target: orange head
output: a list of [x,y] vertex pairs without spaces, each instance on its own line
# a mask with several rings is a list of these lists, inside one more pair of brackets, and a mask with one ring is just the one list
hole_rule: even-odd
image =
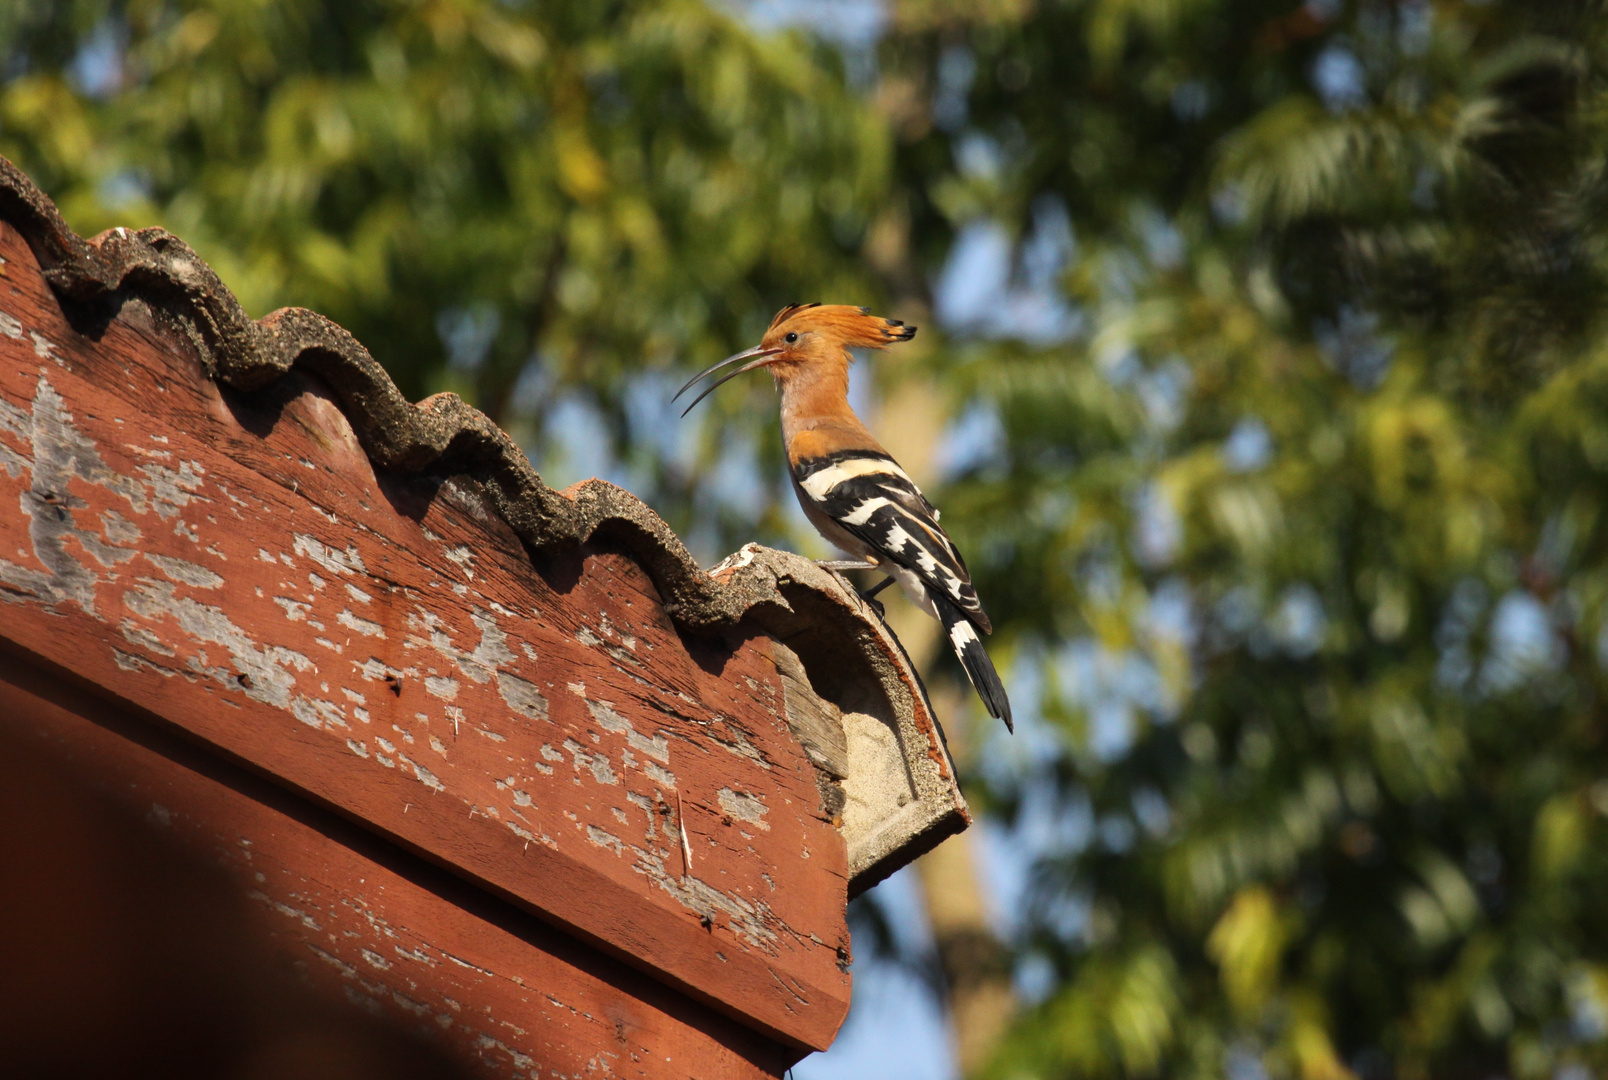
[[866,308],[849,305],[793,304],[776,313],[759,346],[726,358],[696,375],[676,393],[678,397],[701,379],[733,363],[749,361],[710,385],[688,406],[683,415],[720,385],[737,375],[761,367],[769,367],[778,385],[785,390],[792,381],[841,380],[846,391],[848,366],[853,361],[849,349],[859,347],[882,349],[895,342],[910,340],[918,330],[899,321],[872,316]]

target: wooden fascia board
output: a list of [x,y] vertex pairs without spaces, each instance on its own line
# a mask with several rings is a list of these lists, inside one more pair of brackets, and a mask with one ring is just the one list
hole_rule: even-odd
[[483,1077],[606,1075],[634,1080],[681,1080],[693,1076],[741,1080],[777,1080],[802,1053],[774,1042],[444,871],[171,733],[148,717],[132,715],[79,688],[76,676],[0,647],[0,745],[38,752],[72,772],[74,783],[122,808],[158,835],[231,874],[253,908],[270,943],[308,981],[451,1050]]
[[[786,1042],[818,1048],[830,1043],[848,1003],[842,900],[966,824],[965,809],[921,684],[889,632],[841,580],[792,555],[755,549],[711,577],[656,515],[628,493],[594,480],[561,493],[547,487],[505,433],[451,394],[412,406],[349,333],[312,312],[289,308],[254,323],[195,253],[162,230],[113,230],[89,242],[77,237],[19,171],[0,158],[0,222],[8,223],[0,313],[26,295],[25,313],[0,316],[0,350],[18,360],[4,387],[15,437],[7,469],[21,482],[29,536],[11,567],[46,573],[45,602],[29,604],[12,583],[0,633],[411,850],[416,850]],[[616,865],[630,845],[601,823],[581,859],[554,852],[552,833],[515,821],[541,764],[582,775],[586,740],[611,740],[651,780],[644,748],[699,740],[726,755],[691,801],[660,779],[631,792],[645,823],[634,869]],[[895,750],[898,775],[858,777],[866,823],[839,837],[817,794],[823,771],[791,737],[785,684],[769,642],[788,641],[847,727]],[[651,732],[623,702],[635,693],[623,635],[681,652],[676,696],[643,706],[670,726]],[[734,827],[744,840],[724,845],[750,894],[727,892],[675,868],[683,813],[690,839],[705,814],[708,843]],[[39,491],[33,451],[42,407],[69,426],[52,436],[100,448],[62,474],[62,491]],[[776,878],[785,846],[839,853],[804,876],[836,890],[824,904],[807,889],[774,904],[751,891]],[[289,638],[303,649],[251,637],[233,653],[203,623],[256,609],[256,622],[320,623],[326,632]],[[459,746],[465,721],[495,716],[525,728],[518,736],[478,727],[506,759],[509,738],[526,737],[527,787],[490,758]],[[789,774],[781,796],[794,811],[785,830],[736,823],[768,778],[726,776],[754,764]],[[545,626],[531,598],[562,611],[576,589],[628,601],[643,623],[624,617]],[[542,685],[541,658],[578,646],[615,686]],[[371,757],[312,734],[380,708],[396,733],[354,739]],[[116,425],[161,418],[175,429],[167,445],[120,443]],[[360,683],[310,693],[300,680],[328,683],[312,657],[327,646]],[[118,519],[137,532],[141,572],[119,578]],[[211,504],[238,518],[211,542],[218,566],[197,555]],[[344,656],[357,637],[395,644],[400,658]],[[51,568],[37,546],[52,514],[69,526],[46,538],[47,557],[74,546],[73,557]],[[541,724],[566,725],[572,748],[535,736]],[[285,569],[323,581],[288,596]],[[434,675],[401,655],[435,649]],[[738,722],[739,733],[706,730],[711,717]],[[298,651],[315,673],[271,657]],[[403,706],[398,686],[440,715]],[[161,534],[134,521],[138,498]],[[507,642],[530,628],[523,656]],[[435,806],[450,789],[458,811]],[[164,638],[157,622],[189,634]],[[577,911],[576,895],[602,900]]]

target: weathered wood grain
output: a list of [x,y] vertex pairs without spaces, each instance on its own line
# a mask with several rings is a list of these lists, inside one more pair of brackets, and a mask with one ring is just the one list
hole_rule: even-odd
[[0,753],[13,746],[40,748],[73,769],[76,779],[113,797],[152,829],[230,870],[257,908],[261,925],[307,979],[448,1047],[487,1077],[626,1077],[644,1080],[773,1080],[799,1056],[494,898],[154,726],[74,687],[72,676],[44,668],[33,658],[0,651]]
[[324,805],[788,1043],[828,1046],[847,1008],[846,854],[817,788],[817,773],[788,730],[784,687],[758,627],[742,622],[720,637],[686,637],[668,617],[641,565],[598,540],[565,554],[531,553],[471,481],[378,474],[326,386],[296,373],[253,395],[222,389],[151,309],[127,297],[82,334],[68,322],[16,232],[0,229],[0,498],[21,510],[0,520],[0,634]]

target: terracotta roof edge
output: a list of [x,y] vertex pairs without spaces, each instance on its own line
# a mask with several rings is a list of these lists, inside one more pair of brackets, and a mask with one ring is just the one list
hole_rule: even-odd
[[514,441],[486,416],[454,394],[438,394],[416,404],[408,401],[383,368],[351,333],[328,318],[304,308],[285,308],[253,321],[218,275],[184,242],[161,228],[109,230],[87,241],[66,225],[54,203],[13,163],[0,156],[0,218],[15,226],[30,246],[52,288],[66,301],[90,305],[119,293],[136,295],[180,319],[210,378],[240,390],[259,390],[299,366],[329,383],[374,465],[391,470],[420,473],[433,467],[468,474],[484,484],[498,512],[529,543],[539,549],[584,542],[605,530],[651,575],[672,618],[690,630],[708,631],[735,624],[759,603],[780,597],[722,585],[700,568],[677,535],[641,499],[611,484],[592,480],[560,493],[546,484]]

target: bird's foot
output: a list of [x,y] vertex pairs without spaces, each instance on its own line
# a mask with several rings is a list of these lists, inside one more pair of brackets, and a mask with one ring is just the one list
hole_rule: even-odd
[[816,560],[816,565],[824,569],[836,571],[863,570],[874,568],[874,564],[861,560]]

